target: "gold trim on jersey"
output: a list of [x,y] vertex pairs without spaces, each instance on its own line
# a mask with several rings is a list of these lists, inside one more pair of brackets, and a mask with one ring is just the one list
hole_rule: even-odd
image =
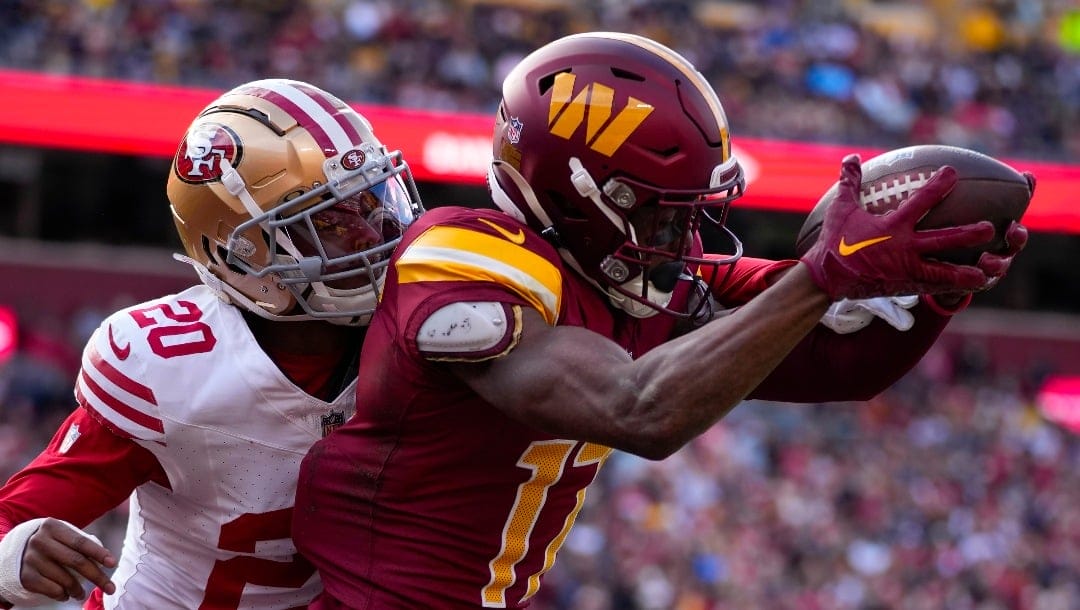
[[395,264],[400,284],[423,282],[452,281],[483,281],[496,283],[511,289],[541,313],[548,324],[555,324],[561,307],[562,291],[562,277],[558,267],[545,258],[504,238],[461,227],[434,226],[428,229],[408,245]]

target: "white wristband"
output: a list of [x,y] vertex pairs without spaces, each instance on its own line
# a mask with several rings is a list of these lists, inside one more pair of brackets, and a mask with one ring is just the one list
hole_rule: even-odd
[[[21,571],[25,549],[30,537],[38,530],[46,518],[37,518],[19,524],[10,530],[0,541],[0,597],[16,606],[23,607],[31,607],[54,603],[54,600],[44,595],[28,591],[21,583]],[[60,520],[64,524],[78,533],[100,544],[100,539],[81,530],[68,522]]]

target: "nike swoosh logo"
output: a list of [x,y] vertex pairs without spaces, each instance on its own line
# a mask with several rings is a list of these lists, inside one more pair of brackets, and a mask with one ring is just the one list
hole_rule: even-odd
[[113,333],[113,328],[110,324],[108,328],[108,336],[110,347],[119,360],[125,360],[129,357],[131,350],[130,343],[122,348],[115,341]]
[[512,233],[507,229],[497,224],[486,219],[479,219],[479,221],[489,226],[501,235],[513,243],[519,245],[523,244],[525,240],[525,232],[519,227],[516,233]]
[[860,241],[853,244],[847,244],[844,238],[842,237],[838,246],[838,251],[841,256],[849,256],[865,248],[887,240],[892,238],[891,234]]

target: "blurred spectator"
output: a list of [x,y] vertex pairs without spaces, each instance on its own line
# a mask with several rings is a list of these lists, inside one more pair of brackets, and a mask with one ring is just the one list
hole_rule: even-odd
[[1071,0],[976,0],[958,3],[927,1],[909,3],[863,0],[738,2],[729,0],[656,0],[571,2],[567,0],[226,0],[0,0],[0,67],[225,88],[259,77],[284,76],[306,79],[357,102],[487,113],[494,112],[503,75],[525,53],[565,33],[586,30],[617,30],[645,34],[677,49],[697,64],[717,88],[738,134],[887,147],[933,142],[970,147],[989,154],[1069,160],[1080,154],[1080,11]]
[[[933,349],[916,370],[879,397],[864,403],[809,405],[747,402],[700,438],[665,461],[653,462],[616,452],[601,472],[533,608],[537,610],[893,610],[1075,610],[1080,604],[1080,437],[1042,420],[1031,397],[1039,384],[1019,373],[995,369],[976,348],[961,344],[954,353]],[[95,312],[78,310],[69,319],[27,319],[19,352],[0,367],[0,467],[5,477],[32,458],[72,407],[73,352],[83,341],[79,329]],[[121,546],[126,506],[97,521],[91,529],[115,550]]]
[[1043,610],[1080,608],[1080,455],[1080,439],[1041,420],[1027,397],[1010,378],[941,378],[939,354],[891,390],[869,403],[804,406],[749,402],[690,446],[663,462],[651,462],[616,453],[602,471],[536,606],[540,610],[591,608],[721,610],[749,608],[832,610],[899,609]]
[[[491,113],[505,72],[527,52],[571,30],[619,30],[646,34],[672,46],[695,61],[718,89],[737,134],[891,147],[932,141],[976,148],[990,154],[1074,160],[1080,157],[1080,16],[1074,0],[1040,0],[890,3],[861,0],[740,2],[499,0],[228,0],[0,0],[0,67],[224,88],[265,75],[303,78],[359,102]],[[916,372],[868,403],[812,406],[746,403],[700,439],[662,463],[616,453],[602,471],[533,608],[537,610],[730,610],[760,607],[779,610],[1075,610],[1080,599],[1080,439],[1040,419],[1032,404],[1032,381],[995,373],[978,349],[930,353]],[[35,455],[70,409],[78,350],[99,313],[83,310],[68,320],[28,320],[19,352],[0,366],[0,469],[6,477]],[[120,509],[91,528],[113,549],[119,549],[125,515]]]
[[[74,407],[73,385],[80,363],[80,350],[88,338],[86,324],[95,329],[104,316],[95,309],[83,308],[72,312],[70,318],[23,309],[19,313],[18,343],[14,356],[0,364],[0,478],[6,480],[38,454]],[[86,531],[95,534],[111,549],[117,551],[121,548],[127,520],[128,506],[124,504],[89,526]],[[83,606],[79,601],[73,600],[67,603],[58,603],[41,606],[42,610],[77,610]]]

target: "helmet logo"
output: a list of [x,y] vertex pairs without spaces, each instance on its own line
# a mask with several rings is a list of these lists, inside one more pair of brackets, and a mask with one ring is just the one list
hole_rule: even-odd
[[510,117],[509,126],[507,130],[507,138],[511,144],[515,145],[519,143],[523,128],[523,122],[517,117]]
[[175,171],[180,179],[189,183],[204,183],[220,179],[222,169],[220,162],[223,158],[235,167],[242,156],[242,148],[239,137],[228,127],[214,123],[203,123],[189,131],[180,145],[175,160]]
[[366,159],[365,153],[359,149],[353,149],[344,154],[341,159],[341,166],[345,169],[351,171],[362,167]]
[[569,140],[588,116],[586,127],[586,141],[591,149],[608,157],[612,156],[653,110],[653,106],[630,96],[626,106],[611,120],[612,108],[615,93],[613,88],[597,83],[588,84],[574,95],[575,74],[564,72],[555,77],[549,109],[548,123],[552,134]]

